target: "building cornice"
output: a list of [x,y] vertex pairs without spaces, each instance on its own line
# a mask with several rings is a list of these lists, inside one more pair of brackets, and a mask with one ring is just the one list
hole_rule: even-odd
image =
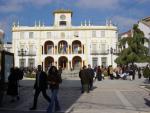
[[60,9],[56,10],[53,12],[53,15],[57,13],[71,13],[71,17],[73,14],[74,13],[70,10]]
[[21,26],[19,27],[13,27],[12,30],[13,32],[26,31],[71,31],[78,30],[76,31],[81,30],[112,30],[116,31],[117,29],[117,27],[113,26],[85,26],[71,27],[25,27]]

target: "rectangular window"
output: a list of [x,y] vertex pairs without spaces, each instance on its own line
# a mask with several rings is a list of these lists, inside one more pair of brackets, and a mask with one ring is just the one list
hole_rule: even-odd
[[34,46],[33,45],[29,45],[29,55],[34,55],[35,54],[34,51]]
[[96,37],[96,31],[92,31],[92,37]]
[[20,49],[24,49],[25,45],[20,45]]
[[92,48],[91,51],[92,49],[92,53],[96,53],[97,51],[97,44],[95,43],[93,45],[92,43]]
[[51,45],[47,45],[47,54],[52,54],[53,52],[53,46]]
[[97,57],[93,57],[92,60],[92,66],[93,68],[98,65],[98,58]]
[[20,32],[20,39],[24,39],[24,35],[25,33],[24,32]]
[[29,32],[29,38],[33,38],[33,32]]
[[21,67],[25,67],[25,64],[26,60],[24,59],[19,59],[19,66]]
[[29,59],[28,60],[28,67],[32,68],[35,67],[35,59],[31,58]]
[[105,68],[107,65],[107,58],[106,57],[102,57],[101,59],[101,63]]
[[79,50],[79,45],[77,44],[75,45],[73,45],[73,52],[74,54],[78,54]]
[[66,21],[60,21],[59,25],[62,26],[66,26]]
[[101,49],[100,47],[101,53],[106,53],[106,44],[101,44]]
[[105,37],[105,31],[103,29],[101,32],[101,36],[102,38]]

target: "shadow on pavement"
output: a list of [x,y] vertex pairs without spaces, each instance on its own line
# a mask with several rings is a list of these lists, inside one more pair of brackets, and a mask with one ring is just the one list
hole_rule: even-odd
[[150,100],[146,98],[144,98],[145,102],[146,105],[150,107]]
[[[20,100],[12,103],[10,101],[11,98],[7,95],[5,93],[3,100],[2,106],[0,108],[0,112],[7,113],[8,110],[9,112],[14,110],[19,112],[22,113],[28,110],[32,106],[33,102],[33,98],[34,92],[33,88],[34,80],[22,80],[21,82],[20,80],[20,85],[19,89],[20,95]],[[80,80],[63,80],[62,85],[61,83],[58,96],[58,100],[59,99],[62,111],[66,112],[66,111],[68,112],[71,106],[79,99],[81,95],[81,91],[80,86],[81,88]],[[43,113],[44,110],[45,112],[47,108],[49,103],[45,100],[42,94],[42,92],[39,96],[38,101],[37,112],[41,111],[41,113]],[[48,89],[47,92],[47,93],[50,97],[51,94],[50,89]],[[6,112],[4,112],[5,110]]]
[[145,84],[150,84],[150,81],[147,79],[146,79],[142,82]]

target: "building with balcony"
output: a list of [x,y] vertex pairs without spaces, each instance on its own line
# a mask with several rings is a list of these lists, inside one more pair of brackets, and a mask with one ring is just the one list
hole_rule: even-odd
[[149,48],[149,54],[150,56],[150,17],[147,17],[142,19],[138,22],[139,28],[142,32],[143,31],[145,38],[147,38],[149,41],[149,43],[144,44]]
[[107,24],[103,26],[96,25],[96,26],[91,24],[90,22],[91,21],[87,22],[86,21],[79,26],[73,26],[72,24],[72,20],[73,12],[70,10],[65,10],[61,9],[53,12],[54,20],[54,22],[52,26],[46,26],[40,22],[34,24],[36,25],[32,26],[22,26],[18,23],[19,24],[14,24],[12,28],[12,38],[13,50],[15,57],[15,66],[34,67],[35,67],[40,64],[42,65],[44,70],[47,70],[48,66],[51,64],[58,66],[56,67],[60,66],[64,69],[70,70],[71,69],[79,69],[84,65],[91,64],[93,67],[97,65],[102,65],[106,66],[111,65],[115,66],[114,60],[117,56],[113,53],[116,53],[117,49],[118,36],[117,27],[112,25],[110,21],[105,23]]
[[1,28],[0,30],[0,51],[3,50],[4,37],[4,35],[5,35],[3,30]]
[[[144,43],[145,46],[149,48],[149,56],[150,54],[150,17],[145,17],[147,18],[144,18],[140,20],[139,20],[137,24],[138,24],[138,28],[144,33],[144,37],[148,39],[149,41],[149,43],[147,42]],[[133,37],[133,29],[131,29],[126,32],[120,34],[120,38],[122,39],[125,38],[129,38]],[[125,47],[126,49],[128,46],[128,44],[126,44]]]

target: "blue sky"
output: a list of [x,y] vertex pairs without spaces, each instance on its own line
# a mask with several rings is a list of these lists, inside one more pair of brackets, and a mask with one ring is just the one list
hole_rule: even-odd
[[104,25],[106,19],[111,19],[113,24],[117,25],[119,30],[119,33],[124,32],[131,28],[133,24],[138,22],[141,19],[150,16],[150,0],[0,0],[0,29],[3,29],[5,32],[5,42],[7,41],[11,41],[12,39],[11,32],[11,28],[13,21],[17,22],[18,20],[20,23],[20,25],[30,26],[34,26],[35,21],[42,21],[47,26],[49,26],[53,24],[53,14],[52,14],[54,10],[62,8],[65,9],[69,9],[73,11],[73,13],[72,24],[76,26],[76,25],[80,25],[81,21],[89,20],[95,25]]

